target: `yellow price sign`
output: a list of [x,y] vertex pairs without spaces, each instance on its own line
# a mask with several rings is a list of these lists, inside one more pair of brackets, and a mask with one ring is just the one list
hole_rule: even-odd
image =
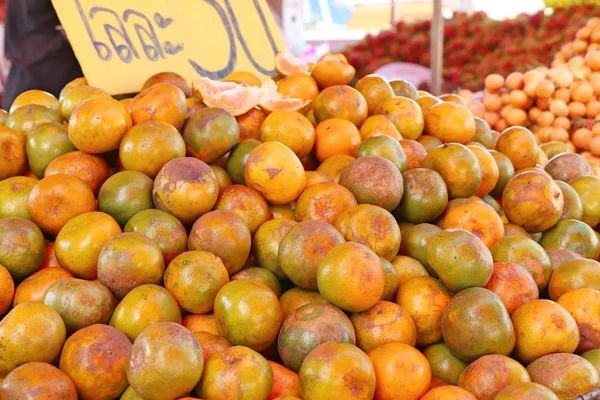
[[261,76],[271,76],[275,74],[274,65],[275,54],[284,47],[280,34],[265,0],[52,0],[58,16],[89,83],[112,94],[134,93],[140,90],[145,80],[155,73],[169,71],[178,73],[190,80],[203,76],[219,80],[235,70],[249,71]]

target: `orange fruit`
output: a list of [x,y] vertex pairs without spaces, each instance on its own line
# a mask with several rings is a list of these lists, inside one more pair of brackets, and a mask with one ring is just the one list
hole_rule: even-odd
[[43,106],[55,111],[60,111],[60,102],[51,94],[47,92],[40,90],[28,90],[18,95],[13,102],[8,112],[12,114],[12,113],[19,108],[32,104]]
[[66,374],[50,364],[39,362],[31,362],[14,369],[0,384],[0,393],[3,397],[14,399],[28,398],[33,398],[41,396],[48,400],[78,400],[77,391],[72,381]]
[[265,285],[257,281],[245,279],[233,280],[222,287],[217,294],[214,304],[214,314],[219,333],[233,344],[245,346],[257,351],[265,351],[276,342],[283,319],[282,312],[276,295]]
[[182,325],[192,332],[205,332],[210,333],[214,335],[219,335],[218,329],[212,313],[202,314],[203,315],[187,314],[182,317]]
[[267,361],[273,371],[273,385],[271,391],[267,400],[272,400],[281,396],[300,396],[301,392],[300,383],[298,374],[286,368],[279,364],[272,361]]
[[315,129],[308,119],[298,112],[292,111],[275,111],[268,115],[262,124],[260,131],[261,135],[260,139],[262,142],[277,141],[287,146],[299,157],[303,157],[309,154],[313,147],[315,140]]
[[234,212],[245,220],[251,233],[254,234],[262,224],[272,218],[271,212],[265,199],[255,190],[249,187],[241,185],[232,185],[220,190],[218,198],[213,210],[226,210]]
[[188,156],[195,157],[207,163],[214,163],[233,148],[238,143],[239,137],[239,129],[236,119],[228,112],[219,108],[209,107],[201,110],[189,117],[186,121],[182,132],[185,143]]
[[4,180],[11,177],[19,175],[24,171],[27,165],[27,161],[25,137],[18,133],[14,130],[4,126],[0,126],[0,160],[3,166],[0,172],[0,180]]
[[246,113],[258,105],[260,101],[261,93],[260,88],[253,86],[249,86],[245,85],[237,85],[232,89],[221,91],[210,97],[204,97],[203,101],[209,108],[218,108],[230,114],[235,117]]
[[502,132],[496,145],[497,150],[508,157],[516,170],[535,166],[538,156],[539,149],[534,136],[527,128],[517,126],[508,128]]
[[49,163],[45,171],[44,177],[52,175],[61,174],[72,175],[81,178],[92,190],[95,195],[97,195],[103,183],[108,179],[109,175],[108,166],[103,158],[97,155],[87,154],[80,151],[73,151],[59,156]]
[[0,316],[4,314],[10,307],[12,303],[13,297],[15,291],[14,282],[8,270],[1,265],[0,266]]
[[326,303],[326,300],[323,299],[319,292],[302,289],[298,287],[294,287],[281,295],[279,299],[283,314],[284,322],[288,316],[301,307],[307,304],[314,303]]
[[333,155],[341,154],[355,157],[361,141],[361,137],[357,128],[348,120],[337,118],[332,118],[319,123],[315,129],[316,137],[314,148],[314,153],[318,160],[322,162]]
[[188,251],[177,256],[169,265],[165,271],[164,278],[164,283],[165,287],[175,298],[181,307],[189,313],[202,314],[212,311],[214,300],[218,291],[229,281],[228,272],[223,263],[219,258],[210,253],[199,251]]
[[598,300],[600,299],[600,291],[586,288],[580,288],[567,292],[558,299],[557,303],[563,306],[573,317],[578,326],[580,334],[580,341],[577,349],[577,353],[581,353],[595,349],[600,348],[600,304]]
[[550,284],[548,288],[549,298],[556,301],[564,294],[579,288],[588,288],[600,290],[600,263],[594,260],[578,258],[570,260],[564,262],[555,269],[550,280]]
[[155,84],[160,83],[169,83],[179,88],[184,94],[188,98],[192,96],[191,90],[191,86],[189,82],[179,74],[172,72],[160,72],[149,77],[143,84],[142,89],[143,90]]
[[343,212],[358,204],[353,194],[343,186],[333,182],[324,182],[315,184],[305,189],[297,200],[295,212],[297,221],[319,220],[334,225],[336,220]]
[[[306,171],[306,177],[307,181],[306,188],[314,184],[326,182],[333,182],[333,180],[327,173],[315,171]],[[352,162],[353,158],[349,156],[334,156],[331,158],[342,157],[349,157]],[[334,171],[333,174],[337,174]],[[333,160],[336,161],[338,160]]]
[[336,85],[348,85],[352,80],[356,71],[348,62],[345,56],[340,53],[327,53],[321,57],[317,63],[312,68],[311,73],[321,89],[322,89]]
[[57,235],[64,225],[73,218],[79,215],[96,210],[96,201],[93,193],[90,187],[82,180],[76,176],[61,174],[56,174],[44,178],[35,185],[30,194],[28,201],[29,212],[33,221],[44,231],[53,235]]
[[394,124],[390,119],[383,115],[373,115],[368,117],[360,127],[359,131],[361,136],[363,140],[376,135],[385,135],[389,136],[398,141],[401,141],[403,138]]
[[307,101],[313,101],[318,96],[319,92],[318,85],[312,76],[302,72],[296,72],[279,80],[277,83],[277,90],[284,96],[290,98],[295,98]]
[[245,84],[251,86],[261,87],[262,83],[260,79],[250,72],[244,71],[234,71],[221,80],[227,82],[234,82],[240,84]]
[[477,400],[477,398],[467,391],[459,387],[450,385],[444,385],[437,387],[433,388],[426,393],[420,400]]
[[188,240],[188,246],[189,250],[200,250],[212,253],[222,260],[230,275],[232,275],[242,269],[248,257],[251,247],[251,234],[244,219],[231,211],[223,210],[215,210],[204,215],[197,220],[192,227]]
[[[579,344],[580,334],[575,320],[564,307],[549,300],[534,300],[522,305],[513,313],[512,318],[516,335],[516,344],[515,349],[518,359],[527,363],[547,354],[563,352],[570,353],[574,352]],[[538,339],[544,337],[543,342]]]
[[279,74],[279,75],[284,77],[289,76],[295,73],[309,73],[309,67],[305,62],[288,52],[278,52],[275,57],[275,68]]
[[438,138],[445,143],[455,142],[456,143],[466,144],[471,141],[475,134],[476,128],[475,121],[470,110],[461,105],[449,102],[442,102],[431,107],[425,114],[425,130],[428,134]]
[[246,267],[232,276],[231,275],[231,280],[244,279],[253,280],[262,283],[266,286],[273,291],[273,292],[278,298],[281,294],[281,285],[279,281],[275,275],[271,272],[265,269],[260,267],[246,266]]
[[13,307],[26,302],[42,302],[45,294],[49,287],[59,280],[74,277],[71,273],[61,268],[50,268],[48,269],[41,270],[31,275],[21,282],[16,288],[14,292]]
[[353,344],[328,342],[320,345],[307,356],[299,372],[302,395],[303,400],[321,400],[329,397],[337,399],[358,400],[373,399],[376,385],[376,373],[371,359]]
[[5,124],[7,128],[13,129],[21,135],[26,136],[38,127],[50,123],[62,123],[62,118],[59,110],[54,110],[44,106],[35,104],[30,104],[19,108],[9,115]]
[[[338,154],[330,157],[325,160],[317,167],[316,172],[321,174],[330,179],[323,180],[326,182],[330,182],[332,181],[338,183],[342,173],[355,159],[354,157],[347,155],[342,154]],[[307,177],[307,187],[311,185],[308,184],[308,174]],[[311,182],[312,184],[321,182]]]
[[361,93],[367,102],[368,106],[368,111],[371,116],[376,110],[382,102],[395,95],[391,86],[385,78],[375,74],[371,74],[363,77],[357,81],[354,88]]
[[366,246],[357,243],[347,242],[336,245],[320,260],[317,276],[317,284],[319,291],[324,298],[331,303],[346,311],[355,312],[363,311],[375,305],[382,296],[385,284],[384,274],[381,262],[376,254]]
[[232,344],[226,339],[218,335],[203,331],[193,331],[194,335],[199,342],[202,346],[203,355],[205,363],[213,354],[223,351],[227,348],[232,347]]
[[259,108],[254,107],[250,110],[244,114],[236,117],[239,129],[239,141],[240,143],[246,140],[250,139],[261,140],[261,127],[263,123],[266,118],[266,113]]
[[499,215],[492,207],[487,204],[478,202],[470,202],[456,206],[443,217],[443,229],[464,229],[476,235],[488,248],[492,248],[497,241],[504,236],[504,225]]
[[423,112],[417,103],[409,98],[397,96],[393,96],[383,101],[374,113],[382,115],[391,120],[403,138],[415,140],[422,134],[424,126]]
[[69,120],[68,129],[68,134],[71,141],[76,148],[85,153],[98,154],[118,149],[121,141],[123,137],[132,126],[132,119],[124,105],[110,97],[100,97],[83,103],[73,111]]
[[487,150],[475,145],[466,146],[469,148],[478,159],[482,172],[482,181],[478,191],[474,194],[479,197],[483,197],[491,192],[497,184],[499,179],[499,169],[495,159]]
[[324,256],[337,245],[344,242],[344,237],[333,226],[322,221],[316,221],[305,221],[299,223],[290,229],[280,242],[278,253],[278,258],[279,264],[283,272],[297,287],[309,290],[318,290],[317,279],[319,265]]
[[[369,353],[369,357],[373,363],[377,380],[374,399],[381,400],[394,398],[398,393],[402,393],[404,399],[411,400],[418,400],[427,392],[431,381],[431,369],[426,357],[414,347],[403,343],[393,342],[378,347]],[[396,379],[401,375],[404,379]]]
[[187,105],[184,93],[176,86],[170,83],[164,82],[159,82],[147,87],[135,96],[129,107],[132,120],[134,125],[142,122],[151,120],[167,122],[177,129],[181,129],[185,120],[186,116]]
[[368,353],[382,345],[392,342],[398,342],[407,344],[414,347],[416,343],[416,328],[409,313],[400,306],[394,303],[387,301],[379,301],[376,305],[362,312],[352,314],[350,318],[356,332],[357,346],[367,353]]
[[277,278],[282,280],[287,278],[280,265],[278,256],[280,244],[285,236],[297,223],[293,220],[285,218],[276,218],[261,224],[253,236],[252,251],[256,263],[261,267],[273,273]]
[[337,218],[335,226],[338,231],[342,234],[347,241],[358,243],[366,246],[372,250],[379,256],[389,261],[393,259],[398,253],[401,237],[401,233],[397,223],[392,214],[380,207],[368,204],[361,204],[350,208],[343,213]]
[[127,132],[120,143],[119,152],[119,159],[124,169],[140,171],[154,179],[165,164],[172,159],[184,157],[186,153],[184,140],[176,129],[171,125],[163,121],[145,121],[134,126]]
[[314,115],[317,123],[334,118],[344,119],[352,123],[359,128],[367,118],[368,114],[368,107],[367,102],[363,96],[358,90],[346,85],[336,85],[327,88],[322,91],[315,100],[313,104]]
[[27,203],[30,192],[38,181],[35,177],[17,176],[0,181],[0,218],[11,217],[18,217],[30,219]]
[[413,278],[419,276],[429,276],[427,271],[425,267],[420,262],[413,258],[402,255],[398,255],[392,259],[391,263],[396,272],[398,278],[399,286],[403,285],[404,283]]
[[530,301],[538,299],[539,295],[539,291],[535,281],[530,273],[522,265],[512,262],[496,262],[494,265],[493,273],[485,288],[490,290],[497,294],[501,299],[510,315],[521,305]]
[[468,364],[461,360],[448,349],[444,342],[440,342],[429,346],[424,349],[423,353],[427,358],[432,370],[432,377],[448,384],[452,385],[456,385],[461,374],[464,371]]
[[305,110],[311,101],[294,98],[287,98],[277,92],[268,91],[261,96],[258,104],[262,111],[268,114],[275,111],[296,111],[301,112]]

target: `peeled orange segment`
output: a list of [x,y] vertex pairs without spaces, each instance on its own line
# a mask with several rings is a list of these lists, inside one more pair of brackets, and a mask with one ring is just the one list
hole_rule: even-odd
[[327,61],[335,61],[339,62],[348,63],[348,62],[344,54],[340,53],[327,53],[322,56],[319,59],[317,63]]
[[245,84],[249,86],[261,87],[262,83],[260,79],[253,74],[249,72],[243,71],[234,71],[226,77],[222,79],[222,82],[232,82],[240,84]]
[[288,52],[281,52],[276,55],[275,62],[275,67],[280,76],[286,77],[294,73],[309,73],[309,68],[307,63]]
[[192,92],[193,96],[198,98],[203,99],[214,97],[217,93],[235,88],[239,84],[235,82],[224,82],[213,80],[206,77],[202,77],[192,82]]
[[300,111],[312,102],[309,100],[305,100],[294,98],[286,98],[280,95],[279,96],[275,95],[267,96],[262,95],[260,99],[259,104],[260,108],[266,113],[270,113],[274,111]]
[[220,108],[228,112],[234,116],[238,116],[244,114],[253,108],[258,105],[261,96],[261,92],[259,88],[253,86],[241,85],[237,85],[234,88],[216,93],[213,97],[204,97],[204,102],[207,106]]

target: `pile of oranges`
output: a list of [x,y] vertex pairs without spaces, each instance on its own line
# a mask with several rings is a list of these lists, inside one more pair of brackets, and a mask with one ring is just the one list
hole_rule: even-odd
[[600,118],[600,27],[600,19],[594,18],[577,31],[576,39],[572,42],[566,43],[555,56],[550,68],[540,67],[525,73],[513,72],[505,78],[497,74],[488,75],[485,81],[485,93],[482,105],[476,105],[473,109],[475,113],[484,118],[493,129],[501,131],[510,126],[526,126],[530,127],[539,143],[562,142],[572,151],[579,151],[591,163],[600,164],[600,126],[597,122]]
[[495,132],[456,95],[432,96],[401,80],[388,82],[377,74],[364,77],[351,86],[355,71],[341,54],[328,54],[313,66],[282,53],[275,61],[280,77],[263,80],[247,72],[237,72],[220,82],[202,78],[191,84],[175,73],[153,75],[135,97],[118,100],[80,78],[68,84],[58,98],[36,89],[22,94],[2,117],[0,128],[0,327],[0,400],[42,399],[55,400],[321,400],[325,398],[351,400],[462,400],[571,399],[600,387],[600,166],[560,142],[539,146],[534,133],[519,125]]

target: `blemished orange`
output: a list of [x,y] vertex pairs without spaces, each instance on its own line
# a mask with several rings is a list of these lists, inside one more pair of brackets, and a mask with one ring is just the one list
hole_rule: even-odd
[[316,134],[314,153],[317,158],[321,162],[334,155],[342,154],[354,157],[361,142],[361,136],[357,127],[349,121],[341,118],[334,118],[325,120],[318,124],[315,130]]

